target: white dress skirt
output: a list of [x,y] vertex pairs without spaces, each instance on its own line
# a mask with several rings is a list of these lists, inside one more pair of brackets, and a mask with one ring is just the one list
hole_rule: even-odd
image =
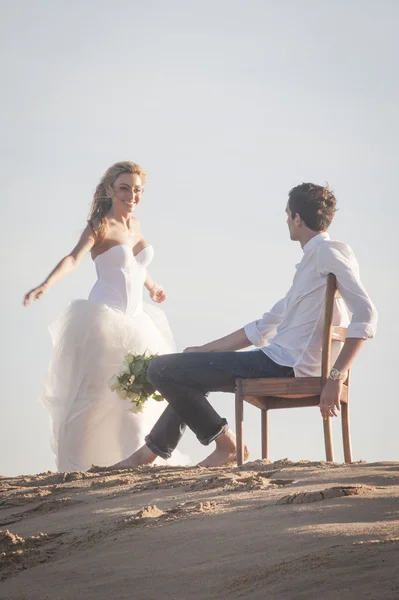
[[[147,350],[153,353],[163,354],[174,352],[173,337],[164,314],[159,308],[143,304],[142,297],[147,265],[152,260],[153,252],[151,245],[135,257],[129,245],[116,245],[95,259],[98,278],[87,300],[77,300],[71,303],[67,310],[50,328],[54,348],[43,396],[43,403],[50,413],[52,427],[52,445],[58,471],[86,471],[93,465],[109,466],[125,458],[143,445],[145,437],[168,404],[149,399],[142,413],[132,413],[130,401],[121,399],[108,388],[108,381],[112,375],[118,372],[127,351],[141,353]],[[189,459],[176,451],[167,464],[189,464]]]

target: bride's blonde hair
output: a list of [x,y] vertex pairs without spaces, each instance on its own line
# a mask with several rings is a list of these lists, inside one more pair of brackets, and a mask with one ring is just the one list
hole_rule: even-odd
[[89,213],[88,222],[94,233],[97,242],[101,243],[104,239],[106,230],[106,225],[104,218],[110,210],[112,205],[112,200],[106,191],[113,186],[117,178],[122,174],[126,173],[139,175],[144,185],[148,179],[145,171],[142,167],[135,163],[126,161],[127,162],[118,162],[107,169],[96,188],[93,198]]

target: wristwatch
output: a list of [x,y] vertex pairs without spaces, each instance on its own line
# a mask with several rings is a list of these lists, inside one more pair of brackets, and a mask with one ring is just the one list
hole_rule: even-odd
[[338,369],[334,368],[330,369],[329,378],[335,381],[344,381],[346,378],[346,374],[341,373]]

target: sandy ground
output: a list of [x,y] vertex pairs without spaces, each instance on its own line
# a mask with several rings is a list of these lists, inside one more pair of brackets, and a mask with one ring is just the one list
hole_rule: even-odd
[[0,598],[10,600],[158,600],[235,599],[266,600],[351,599],[399,599],[399,462],[346,464],[279,461],[256,461],[240,467],[206,469],[195,467],[146,467],[109,472],[95,468],[87,473],[43,473],[38,475],[0,478]]

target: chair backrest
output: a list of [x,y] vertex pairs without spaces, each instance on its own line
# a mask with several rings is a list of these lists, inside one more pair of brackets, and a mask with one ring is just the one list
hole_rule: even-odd
[[331,351],[331,344],[333,340],[344,342],[347,329],[344,327],[333,326],[332,323],[333,317],[334,301],[337,289],[336,276],[330,272],[327,277],[327,282],[325,298],[325,309],[324,324],[322,348],[322,358],[321,371],[322,385],[328,378],[330,369]]

